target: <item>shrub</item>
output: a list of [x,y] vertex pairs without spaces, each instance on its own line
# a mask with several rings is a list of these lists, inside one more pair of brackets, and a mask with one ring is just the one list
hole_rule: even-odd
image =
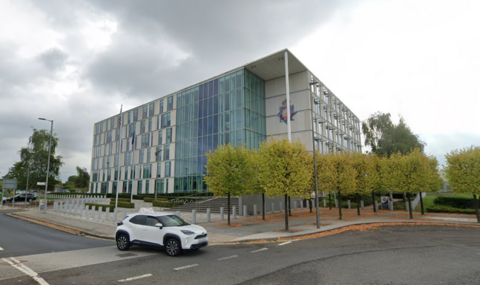
[[[117,207],[122,208],[134,208],[135,206],[135,204],[134,203],[130,203],[130,199],[126,199],[122,198],[122,200],[120,199],[118,199]],[[110,206],[116,207],[115,206],[115,199],[112,198],[110,201]]]
[[438,205],[435,205],[428,207],[425,209],[429,212],[438,212],[455,213],[474,214],[475,214],[475,210],[473,209],[466,209],[456,208],[448,206]]
[[178,206],[183,205],[183,202],[177,202],[159,201],[157,200],[152,202],[152,205],[156,207],[162,207],[169,208]]
[[435,198],[434,203],[436,205],[454,207],[452,208],[467,209],[474,209],[474,203],[473,199],[468,198],[454,197],[442,196],[438,196],[440,197]]
[[98,211],[98,208],[101,207],[102,207],[102,211],[105,212],[106,210],[106,208],[110,208],[110,212],[113,212],[115,207],[114,205],[103,204],[89,203],[85,203],[85,205],[89,207],[89,210],[92,209],[93,206],[95,206],[95,210]]
[[[153,197],[144,197],[143,201],[146,202],[151,202],[155,201],[155,198]],[[158,196],[156,200],[159,201],[165,201],[165,202],[169,200],[166,198],[158,198]]]

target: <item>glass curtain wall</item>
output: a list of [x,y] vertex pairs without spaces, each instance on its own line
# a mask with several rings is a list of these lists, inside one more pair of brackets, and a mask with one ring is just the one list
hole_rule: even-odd
[[244,69],[242,69],[216,78],[184,91],[177,93],[177,100],[175,157],[174,192],[204,192],[208,190],[203,178],[206,171],[207,158],[206,153],[214,151],[218,145],[229,144],[234,145],[244,145],[249,149],[258,149],[260,143],[266,139],[265,111],[265,87],[263,79]]

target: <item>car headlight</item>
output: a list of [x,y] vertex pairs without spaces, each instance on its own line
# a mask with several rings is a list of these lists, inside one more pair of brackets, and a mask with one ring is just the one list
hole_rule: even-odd
[[189,230],[182,230],[180,231],[186,235],[191,235],[195,234],[195,233]]

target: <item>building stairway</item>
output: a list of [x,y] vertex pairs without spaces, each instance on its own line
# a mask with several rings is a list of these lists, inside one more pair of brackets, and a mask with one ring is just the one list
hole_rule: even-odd
[[[181,205],[176,207],[170,208],[171,211],[175,211],[190,212],[195,209],[199,212],[206,213],[207,209],[210,208],[211,213],[220,213],[220,207],[224,207],[224,213],[227,214],[228,197],[212,197],[207,199],[196,202],[192,202]],[[239,214],[238,199],[237,197],[230,197],[230,210],[232,211],[233,206],[236,206],[236,213]]]

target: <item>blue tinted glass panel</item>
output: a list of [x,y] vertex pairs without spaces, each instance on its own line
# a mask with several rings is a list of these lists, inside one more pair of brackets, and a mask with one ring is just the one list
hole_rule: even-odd
[[214,81],[210,81],[209,84],[209,94],[208,96],[209,98],[213,96],[214,90],[214,89],[213,85]]
[[219,116],[218,115],[214,115],[216,116],[213,116],[213,133],[216,134],[218,133],[218,120]]
[[208,133],[207,122],[207,118],[203,118],[202,121],[202,128],[203,136],[207,135]]
[[208,129],[207,134],[209,135],[213,133],[213,116],[209,116],[211,117],[208,117]]
[[219,94],[218,87],[218,81],[220,80],[216,79],[213,81],[214,83],[213,82],[214,86],[214,95],[215,95]]
[[213,98],[213,105],[214,103],[213,110],[213,114],[218,114],[219,98],[220,97],[216,96],[214,97]]
[[200,85],[199,88],[199,100],[203,100],[204,99],[203,90],[203,85]]

